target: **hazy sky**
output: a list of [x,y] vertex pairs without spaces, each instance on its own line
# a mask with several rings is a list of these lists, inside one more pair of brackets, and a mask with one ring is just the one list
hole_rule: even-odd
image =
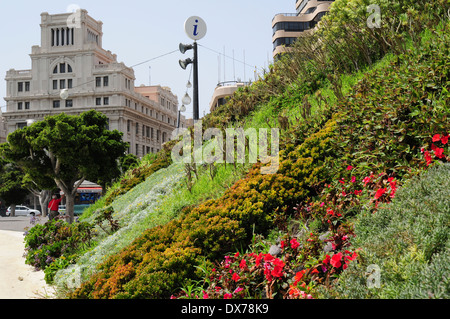
[[[8,69],[22,70],[31,68],[31,60],[29,56],[32,45],[40,45],[40,31],[41,13],[46,11],[50,14],[65,13],[72,4],[87,10],[90,16],[103,22],[103,48],[117,54],[118,62],[123,62],[129,67],[176,50],[181,42],[188,44],[194,42],[184,33],[184,23],[187,18],[196,15],[204,19],[208,27],[208,34],[199,41],[199,69],[200,115],[209,111],[209,105],[214,89],[219,81],[231,81],[237,79],[254,80],[255,66],[260,74],[272,61],[272,36],[271,21],[276,13],[295,12],[295,0],[197,0],[147,1],[83,0],[59,1],[51,0],[27,1],[23,0],[0,0],[0,39],[2,44],[0,51],[0,97],[0,106],[7,105],[3,98],[6,94],[6,83],[4,79]],[[177,52],[141,65],[134,68],[136,77],[136,86],[146,84],[169,86],[178,97],[180,102],[185,93],[191,67],[186,70],[180,68],[178,61],[192,56],[192,50],[183,55]],[[192,117],[192,104],[187,107],[186,117]],[[191,87],[189,94],[193,96]]]

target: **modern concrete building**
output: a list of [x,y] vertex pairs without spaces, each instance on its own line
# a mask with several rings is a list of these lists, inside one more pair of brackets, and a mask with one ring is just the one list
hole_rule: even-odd
[[296,0],[296,13],[282,13],[278,14],[273,18],[272,22],[273,36],[272,40],[273,44],[273,55],[274,59],[281,53],[289,52],[289,48],[295,41],[299,37],[308,32],[312,32],[320,20],[329,10],[330,4],[335,1],[317,0]]
[[234,93],[236,91],[240,88],[249,85],[249,83],[240,81],[231,81],[225,82],[218,83],[217,87],[216,87],[210,102],[210,111],[213,112],[217,108],[222,105],[226,104],[229,99]]
[[[158,152],[164,143],[170,139],[172,131],[176,128],[178,116],[178,99],[169,88],[159,86],[143,87],[135,87],[135,70],[116,60],[118,56],[102,48],[102,23],[89,16],[86,10],[78,10],[77,12],[51,15],[45,12],[41,14],[41,46],[32,46],[31,59],[31,70],[9,70],[6,75],[7,89],[5,100],[7,104],[6,110],[2,113],[5,123],[6,136],[17,129],[26,126],[29,122],[42,120],[46,115],[53,115],[63,112],[70,115],[78,115],[90,109],[100,111],[108,117],[110,130],[116,129],[124,133],[124,141],[130,144],[129,152],[140,157],[151,152]],[[63,98],[61,90],[66,90],[67,98]]]

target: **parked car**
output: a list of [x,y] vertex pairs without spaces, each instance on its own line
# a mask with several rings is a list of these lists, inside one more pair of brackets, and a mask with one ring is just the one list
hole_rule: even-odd
[[[38,210],[32,209],[26,206],[18,205],[17,205],[15,209],[15,216],[32,216],[41,215],[41,212]],[[11,207],[8,207],[7,211],[6,212],[6,216],[10,216],[11,212]]]

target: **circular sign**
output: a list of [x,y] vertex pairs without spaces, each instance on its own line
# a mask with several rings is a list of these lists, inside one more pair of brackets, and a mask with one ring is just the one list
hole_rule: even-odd
[[207,26],[205,22],[202,18],[195,16],[193,16],[186,20],[185,25],[185,31],[189,38],[193,39],[194,40],[199,40],[203,38],[206,35],[207,31]]

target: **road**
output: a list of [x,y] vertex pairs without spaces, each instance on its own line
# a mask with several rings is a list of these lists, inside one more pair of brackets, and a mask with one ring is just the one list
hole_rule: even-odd
[[[46,284],[44,278],[44,273],[41,271],[35,271],[33,267],[25,264],[24,253],[24,231],[32,227],[30,223],[30,217],[0,217],[0,299],[38,299],[51,297],[54,289]],[[48,219],[42,217],[39,223],[45,223]]]

